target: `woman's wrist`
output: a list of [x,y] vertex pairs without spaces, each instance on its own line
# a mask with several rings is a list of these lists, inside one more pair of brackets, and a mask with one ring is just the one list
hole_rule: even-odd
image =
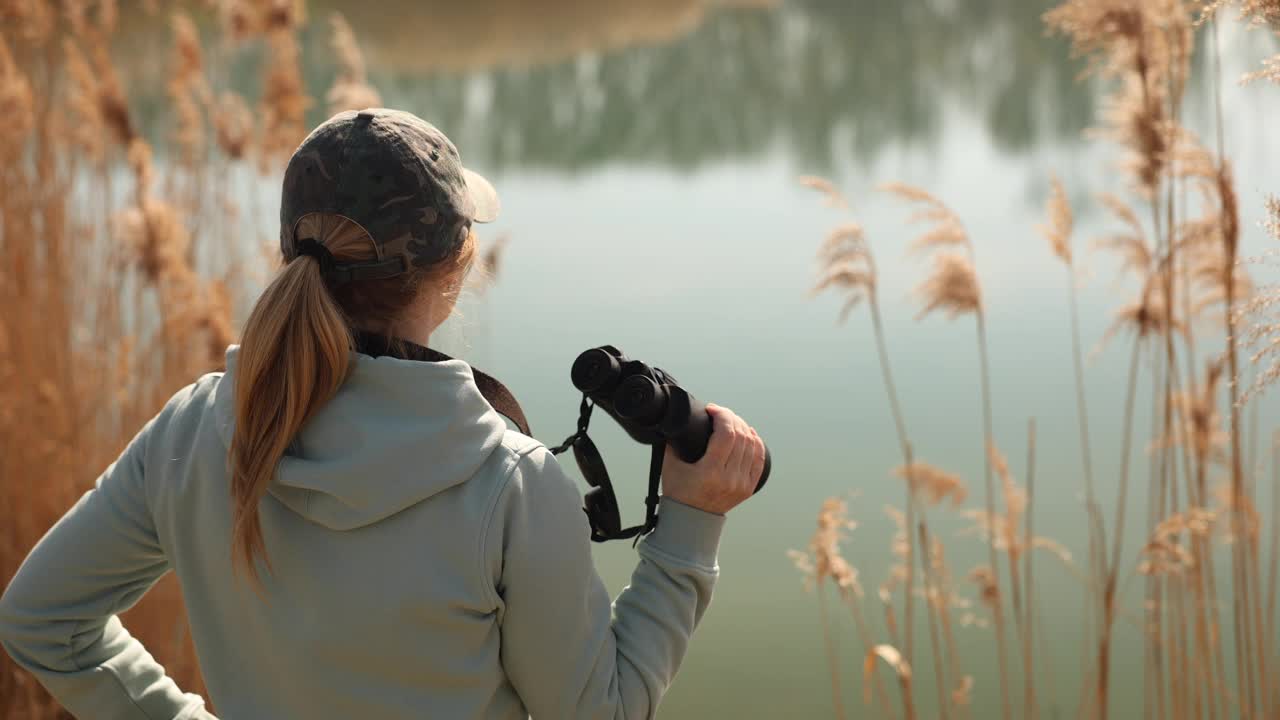
[[645,539],[646,543],[668,555],[708,568],[714,568],[721,534],[726,519],[725,515],[709,512],[690,505],[671,497],[663,496],[659,503],[657,528]]

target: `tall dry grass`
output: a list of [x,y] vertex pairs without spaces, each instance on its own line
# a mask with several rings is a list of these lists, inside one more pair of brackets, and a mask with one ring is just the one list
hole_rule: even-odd
[[[150,94],[168,98],[168,129],[163,137],[141,138],[127,81],[115,71],[113,40],[119,20],[115,4],[26,0],[0,4],[0,109],[7,119],[0,146],[0,303],[8,310],[0,315],[0,518],[0,586],[6,584],[29,549],[172,393],[204,372],[222,367],[224,350],[234,339],[239,302],[255,282],[247,269],[262,263],[257,239],[246,235],[237,208],[254,200],[238,196],[230,177],[253,168],[273,174],[305,134],[310,96],[302,84],[296,33],[305,16],[302,2],[275,0],[230,0],[221,3],[224,53],[259,43],[267,47],[262,94],[253,112],[244,97],[214,87],[198,27],[182,9],[165,4],[173,48],[164,87]],[[124,619],[185,689],[203,691],[177,583],[168,575]],[[0,717],[23,720],[66,716],[32,679],[0,652]],[[364,76],[358,48],[343,19],[333,18],[335,54],[343,71],[327,98],[335,107],[377,101]],[[151,3],[140,11],[160,14],[160,3]]]
[[[993,629],[1001,717],[1033,718],[1060,710],[1045,700],[1054,676],[1035,640],[1044,623],[1037,610],[1032,549],[1042,549],[1080,580],[1083,654],[1075,717],[1110,718],[1114,697],[1112,678],[1115,663],[1142,667],[1145,718],[1280,718],[1275,612],[1280,558],[1280,485],[1273,481],[1269,547],[1262,546],[1264,520],[1257,506],[1262,464],[1251,460],[1259,442],[1246,426],[1246,402],[1280,377],[1280,288],[1255,287],[1239,254],[1240,212],[1230,160],[1224,156],[1218,24],[1232,9],[1263,31],[1280,32],[1280,5],[1273,0],[1066,0],[1043,16],[1049,32],[1067,36],[1091,79],[1110,89],[1091,137],[1119,149],[1125,187],[1099,194],[1097,202],[1115,218],[1116,230],[1093,245],[1112,254],[1140,289],[1135,300],[1119,307],[1101,342],[1124,336],[1131,342],[1125,396],[1107,411],[1120,413],[1121,446],[1114,473],[1099,474],[1090,436],[1085,374],[1076,289],[1080,274],[1073,245],[1074,214],[1061,183],[1052,178],[1043,233],[1052,255],[1064,262],[1083,496],[1082,521],[1089,533],[1082,568],[1058,543],[1033,535],[1035,425],[1028,427],[1026,489],[1017,484],[992,434],[984,302],[971,239],[959,214],[923,189],[892,182],[883,189],[918,208],[912,219],[930,225],[908,248],[931,257],[931,266],[918,290],[922,316],[936,312],[977,321],[984,445],[983,508],[963,511],[988,546],[988,562],[967,573]],[[880,679],[871,660],[878,656],[896,667],[904,693],[911,694],[910,667],[933,667],[940,718],[966,713],[972,683],[938,629],[974,620],[966,601],[934,602],[937,578],[951,574],[924,532],[908,549],[928,557],[919,569],[929,607],[930,657],[912,656],[913,566],[881,590],[886,605],[899,593],[907,614],[902,622],[886,622],[882,633],[859,626],[860,640],[868,652],[867,681]],[[883,378],[910,472],[907,486],[929,477],[941,497],[965,484],[960,478],[912,463],[877,304],[874,266],[862,226],[848,222],[837,227],[819,251],[819,290],[842,289],[848,296],[841,321],[858,301],[869,300]],[[1181,124],[1192,60],[1200,44],[1208,55],[1216,123],[1207,142]],[[1116,658],[1116,627],[1133,623],[1143,638],[1142,658]],[[1145,499],[1142,539],[1136,557],[1125,554],[1129,504]],[[1151,439],[1136,438],[1141,389],[1151,384]],[[800,180],[843,210],[849,205],[829,181],[809,176]],[[1097,494],[1103,486],[1115,487],[1114,514],[1107,520]],[[1277,56],[1243,80],[1277,80]],[[1280,240],[1280,199],[1268,202],[1269,230]],[[1146,449],[1145,489],[1134,471],[1136,454]],[[913,697],[905,697],[883,714],[913,713]],[[941,690],[963,681],[966,693],[949,698]],[[828,535],[822,552],[838,556],[841,548]],[[921,498],[909,492],[906,513],[913,516]],[[998,710],[990,707],[972,711],[993,718]],[[810,584],[832,576],[809,572]],[[1280,474],[1280,448],[1271,461]]]

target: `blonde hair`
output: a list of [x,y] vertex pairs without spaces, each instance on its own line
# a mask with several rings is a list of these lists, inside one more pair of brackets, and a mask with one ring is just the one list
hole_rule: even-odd
[[[452,307],[477,250],[474,234],[470,234],[455,254],[430,268],[414,268],[398,277],[354,282],[330,289],[314,259],[301,255],[285,263],[256,302],[242,333],[234,393],[235,426],[229,450],[233,566],[248,571],[255,584],[261,582],[255,561],[260,558],[270,571],[258,507],[283,455],[307,421],[339,390],[350,368],[355,329],[390,333],[422,292],[439,291]],[[377,257],[371,238],[359,225],[339,215],[315,213],[303,217],[295,230],[296,238],[315,238],[340,262],[359,262]]]

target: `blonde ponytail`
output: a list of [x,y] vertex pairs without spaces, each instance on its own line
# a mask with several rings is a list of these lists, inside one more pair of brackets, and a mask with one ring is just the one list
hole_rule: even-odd
[[234,400],[236,421],[230,451],[233,528],[233,561],[238,569],[248,570],[254,581],[259,579],[254,560],[260,555],[268,565],[258,507],[285,451],[305,423],[335,393],[346,377],[350,360],[351,332],[342,312],[327,289],[316,260],[300,256],[287,264],[261,295],[246,324],[238,356]]

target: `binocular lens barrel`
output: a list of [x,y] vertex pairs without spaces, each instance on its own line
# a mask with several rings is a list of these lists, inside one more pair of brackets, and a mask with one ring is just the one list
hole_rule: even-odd
[[608,389],[612,385],[616,383],[621,373],[621,367],[618,359],[601,349],[595,348],[581,353],[575,361],[571,369],[571,381],[578,390],[588,394]]
[[653,379],[642,375],[632,375],[622,382],[614,394],[613,403],[617,414],[624,419],[646,427],[656,425],[662,418],[666,411],[666,393]]

